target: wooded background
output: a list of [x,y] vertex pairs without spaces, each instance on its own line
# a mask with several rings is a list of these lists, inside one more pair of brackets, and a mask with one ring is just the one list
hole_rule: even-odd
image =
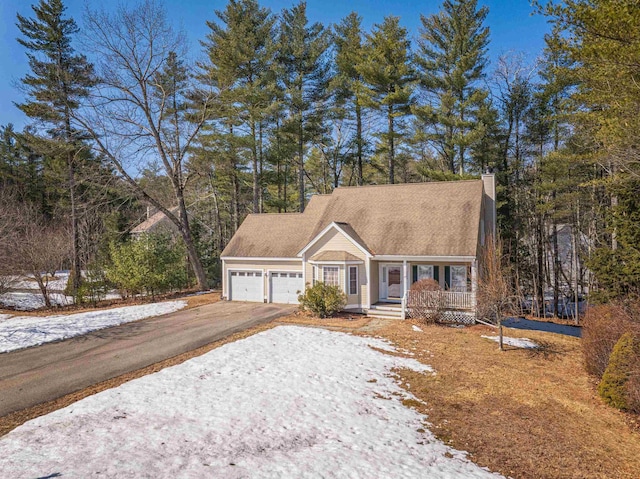
[[[66,16],[62,0],[40,0],[30,17],[16,17],[31,71],[20,81],[26,99],[17,105],[32,121],[22,132],[9,125],[0,127],[0,262],[3,275],[44,266],[28,265],[26,247],[59,244],[56,265],[78,271],[109,261],[110,245],[126,241],[132,227],[144,219],[149,207],[164,212],[175,225],[184,245],[196,284],[202,289],[219,282],[219,254],[248,213],[303,211],[311,194],[329,193],[337,186],[470,179],[488,171],[497,174],[499,231],[519,294],[543,305],[546,296],[557,314],[563,297],[587,293],[596,301],[636,294],[640,283],[640,187],[637,138],[640,130],[640,11],[633,2],[583,0],[537,6],[538,14],[548,16],[554,27],[539,58],[531,62],[518,52],[501,56],[495,68],[489,68],[490,29],[486,22],[488,10],[473,0],[445,0],[437,14],[422,17],[418,39],[413,43],[397,17],[389,16],[366,32],[361,27],[362,19],[355,11],[336,25],[322,25],[307,17],[305,2],[275,13],[253,0],[232,0],[208,21],[209,34],[201,40],[202,61],[190,63],[184,34],[174,29],[161,3],[151,0],[109,11],[89,7],[79,23]],[[73,290],[82,283],[81,275],[73,274]],[[52,256],[50,252],[37,250],[32,256]]]

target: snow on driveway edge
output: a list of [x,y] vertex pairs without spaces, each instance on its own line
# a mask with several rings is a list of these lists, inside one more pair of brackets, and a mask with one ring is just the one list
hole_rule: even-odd
[[46,343],[70,338],[86,334],[90,332],[115,326],[126,323],[174,312],[187,307],[187,301],[170,301],[164,302],[92,311],[67,315],[57,315],[44,317],[16,316],[4,318],[0,315],[0,353],[22,349]]

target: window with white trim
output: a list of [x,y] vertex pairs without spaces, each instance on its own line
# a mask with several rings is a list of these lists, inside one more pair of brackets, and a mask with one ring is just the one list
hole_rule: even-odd
[[358,266],[348,266],[348,294],[353,295],[358,295]]
[[339,266],[323,266],[322,271],[323,269],[323,282],[328,285],[339,286],[340,283],[339,278]]
[[432,265],[418,265],[417,268],[417,280],[430,279],[434,279],[434,266]]
[[451,291],[460,292],[467,292],[467,266],[451,266],[451,287]]

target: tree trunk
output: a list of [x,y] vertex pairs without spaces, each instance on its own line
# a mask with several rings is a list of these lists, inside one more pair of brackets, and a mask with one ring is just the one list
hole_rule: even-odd
[[233,230],[233,234],[237,231],[239,227],[239,215],[240,217],[239,208],[239,184],[235,168],[234,167],[231,178],[232,184],[232,196],[231,200],[232,204],[232,212]]
[[389,180],[389,184],[394,184],[395,177],[394,176],[394,168],[395,164],[394,153],[394,128],[393,107],[389,104],[388,111],[388,150],[388,158]]
[[299,212],[303,214],[305,207],[305,193],[304,170],[304,154],[303,121],[301,116],[299,123],[298,153],[298,161],[299,199]]
[[72,278],[72,293],[75,299],[78,290],[81,284],[82,271],[81,267],[79,239],[78,220],[76,198],[75,165],[73,152],[69,152],[67,160],[68,162],[69,187],[70,195],[71,219],[72,227],[72,249],[73,261],[71,274]]
[[263,156],[263,125],[261,121],[259,124],[259,146],[258,150],[259,154],[259,199],[259,213],[264,213],[264,199],[263,176],[263,167],[264,163]]
[[40,272],[33,272],[32,275],[35,278],[41,292],[42,293],[45,304],[46,307],[51,308],[52,306],[49,296],[47,288],[44,284],[41,277]]
[[[72,293],[75,299],[78,290],[81,284],[82,272],[81,268],[79,238],[78,221],[76,198],[75,156],[73,151],[68,151],[67,156],[68,175],[71,213],[72,233],[72,269],[71,273]],[[71,116],[68,108],[65,108],[65,140],[69,149],[73,142],[73,132],[71,126]]]
[[498,318],[499,338],[499,349],[500,351],[504,351],[503,332],[502,318],[500,317]]
[[553,219],[552,232],[553,258],[554,270],[554,281],[553,289],[554,293],[554,302],[553,309],[555,317],[558,317],[559,307],[559,291],[560,267],[561,269],[559,254],[557,223]]
[[180,225],[181,223],[180,232],[186,247],[190,262],[197,280],[197,286],[200,291],[206,291],[208,288],[208,283],[205,272],[199,257],[193,236],[192,236],[188,219],[186,207],[182,193],[180,192],[178,200]]
[[538,317],[540,317],[540,308],[544,303],[544,238],[544,234],[543,230],[544,226],[544,221],[541,215],[537,215],[536,242],[537,277],[536,286],[536,312]]
[[356,130],[357,152],[357,185],[361,187],[364,183],[363,176],[363,150],[362,127],[362,117],[361,106],[357,102],[356,98]]
[[259,169],[258,160],[257,145],[256,130],[256,126],[254,120],[251,123],[252,154],[253,172],[253,206],[252,213],[259,213]]

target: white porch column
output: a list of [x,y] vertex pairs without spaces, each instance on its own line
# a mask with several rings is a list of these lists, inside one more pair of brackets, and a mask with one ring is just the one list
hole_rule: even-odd
[[408,265],[406,260],[403,260],[403,295],[401,301],[402,312],[401,315],[401,319],[406,319],[407,296],[408,284],[409,280],[408,271]]
[[408,264],[406,260],[403,260],[403,297],[406,296],[406,293],[408,289],[407,284],[408,286]]
[[476,293],[477,291],[478,281],[477,260],[474,259],[471,265],[471,283],[472,293]]
[[371,295],[372,291],[371,284],[371,258],[367,257],[365,265],[366,267],[367,294],[367,302],[366,306],[367,310],[371,309],[372,300]]

